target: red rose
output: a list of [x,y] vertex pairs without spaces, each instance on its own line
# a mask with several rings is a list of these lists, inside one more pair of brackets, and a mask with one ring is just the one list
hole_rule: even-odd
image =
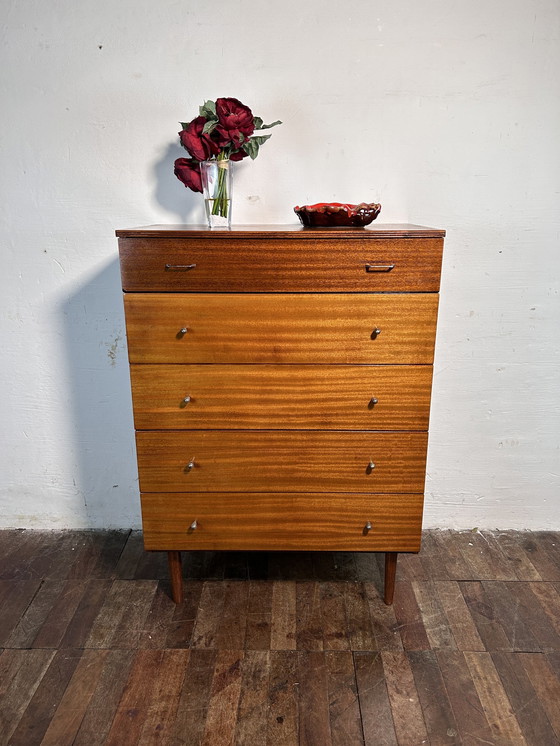
[[216,101],[216,113],[220,125],[217,129],[228,131],[238,131],[248,138],[254,131],[254,120],[253,115],[250,109],[235,98],[218,98]]
[[179,133],[181,143],[188,151],[192,157],[200,161],[206,160],[219,153],[219,146],[212,140],[208,134],[203,134],[203,129],[207,119],[203,116],[200,116],[191,121],[188,126]]
[[202,187],[199,162],[193,159],[180,158],[175,161],[174,172],[178,179],[187,187],[196,192],[202,192]]
[[220,125],[218,125],[213,132],[213,136],[220,148],[225,148],[231,145],[236,149],[240,148],[243,143],[247,139],[241,131],[237,129],[228,130]]

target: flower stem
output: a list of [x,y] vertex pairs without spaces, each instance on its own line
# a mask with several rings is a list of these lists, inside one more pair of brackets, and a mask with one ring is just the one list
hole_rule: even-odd
[[229,161],[220,154],[217,159],[218,167],[218,181],[213,201],[212,214],[227,218],[229,204],[227,186],[227,179],[228,175]]

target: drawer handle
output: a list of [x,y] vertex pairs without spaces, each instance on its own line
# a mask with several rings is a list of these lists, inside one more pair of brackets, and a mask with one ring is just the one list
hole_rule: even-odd
[[180,338],[188,332],[188,327],[183,327],[178,331],[177,336],[179,338]]
[[185,469],[186,473],[187,471],[191,471],[194,468],[195,464],[195,459],[194,456],[186,466]]
[[393,270],[396,264],[379,265],[368,263],[365,264],[365,269],[367,273],[376,272],[389,272]]
[[371,474],[376,467],[376,466],[372,459],[371,458],[368,465],[366,468],[366,472],[367,474]]
[[191,531],[193,531],[197,529],[198,528],[198,524],[196,519],[190,524],[189,529]]
[[365,536],[369,531],[373,530],[372,529],[372,525],[370,521],[367,521],[364,527],[363,532]]
[[193,269],[196,268],[197,264],[183,265],[177,265],[165,264],[165,271],[188,271]]
[[372,397],[369,402],[368,404],[368,408],[371,409],[372,409],[378,404],[378,400],[376,397]]
[[371,339],[374,340],[375,340],[382,330],[380,328],[376,327],[372,332],[371,335]]
[[182,400],[180,405],[182,409],[183,408],[192,401],[192,400],[191,396],[187,395]]

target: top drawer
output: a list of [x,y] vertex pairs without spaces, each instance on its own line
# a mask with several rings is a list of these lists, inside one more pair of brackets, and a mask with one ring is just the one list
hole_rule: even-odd
[[239,236],[230,232],[210,237],[185,233],[185,237],[120,237],[119,244],[122,284],[125,291],[163,292],[437,292],[439,287],[443,237],[409,237],[379,238],[360,230],[350,236],[331,231],[332,237],[318,236],[314,238],[287,237]]

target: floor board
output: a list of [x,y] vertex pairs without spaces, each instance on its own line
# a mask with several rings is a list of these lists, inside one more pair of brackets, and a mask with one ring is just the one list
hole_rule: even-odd
[[404,746],[472,744],[560,746],[560,532],[425,532],[420,554],[399,556],[394,606],[382,602],[383,555],[343,553],[202,553],[183,553],[185,602],[177,607],[171,600],[165,553],[145,553],[139,531],[47,531],[0,530],[0,746],[148,746]]

